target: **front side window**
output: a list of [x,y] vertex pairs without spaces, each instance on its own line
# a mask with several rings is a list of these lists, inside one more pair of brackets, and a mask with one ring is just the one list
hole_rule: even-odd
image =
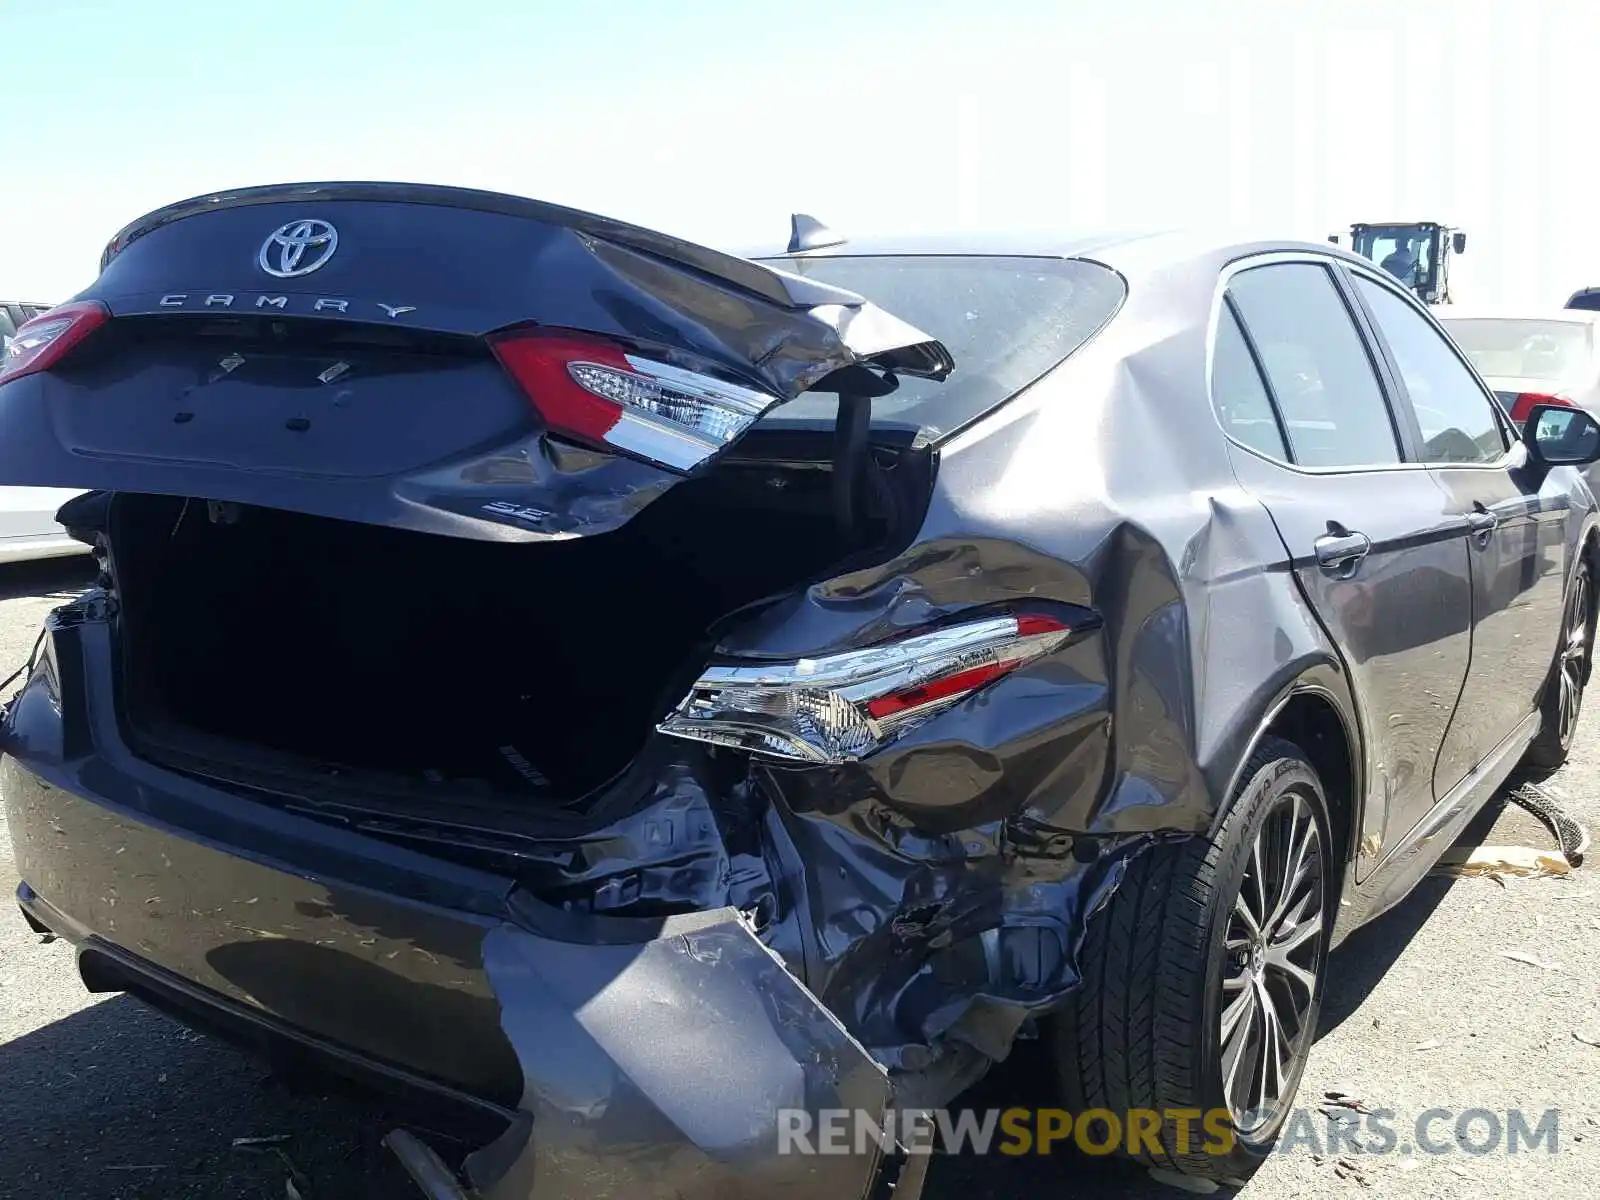
[[1365,277],[1357,276],[1356,284],[1394,358],[1421,431],[1425,460],[1438,463],[1486,463],[1498,461],[1508,448],[1495,405],[1440,332],[1405,298]]
[[1313,468],[1348,468],[1393,465],[1402,460],[1389,409],[1366,347],[1328,269],[1311,263],[1283,263],[1246,269],[1233,277],[1228,290],[1261,357],[1288,436],[1293,462]]

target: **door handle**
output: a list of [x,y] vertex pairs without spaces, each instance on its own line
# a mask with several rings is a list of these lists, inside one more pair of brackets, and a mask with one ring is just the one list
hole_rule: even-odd
[[1494,532],[1498,524],[1498,517],[1487,509],[1479,502],[1475,502],[1473,510],[1467,514],[1467,519],[1472,536],[1486,544],[1490,535]]
[[1317,539],[1313,545],[1314,553],[1319,566],[1326,570],[1352,573],[1371,550],[1371,540],[1363,533],[1343,530],[1337,533],[1331,532]]

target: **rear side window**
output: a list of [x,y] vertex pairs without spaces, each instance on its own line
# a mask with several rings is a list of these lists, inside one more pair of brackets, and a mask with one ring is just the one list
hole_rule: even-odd
[[1431,463],[1485,463],[1497,461],[1508,449],[1495,404],[1441,334],[1406,299],[1368,279],[1357,276],[1356,285],[1394,359],[1421,431],[1424,457]]
[[1213,353],[1211,385],[1213,403],[1224,431],[1236,441],[1271,458],[1286,460],[1289,456],[1268,392],[1230,306],[1225,304],[1221,310]]
[[[1084,261],[1004,256],[948,255],[780,257],[766,261],[777,268],[854,292],[944,343],[952,353],[956,368],[943,383],[901,376],[896,392],[873,401],[874,420],[881,423],[914,424],[930,439],[946,435],[975,420],[1055,367],[1088,341],[1116,313],[1126,294],[1121,276],[1102,266]],[[772,411],[761,424],[834,418],[838,400],[827,395],[805,395]]]
[[1328,468],[1392,465],[1402,460],[1389,408],[1363,341],[1329,271],[1320,266],[1303,263],[1285,263],[1247,269],[1233,277],[1228,290],[1261,357],[1283,420],[1293,461],[1307,467]]

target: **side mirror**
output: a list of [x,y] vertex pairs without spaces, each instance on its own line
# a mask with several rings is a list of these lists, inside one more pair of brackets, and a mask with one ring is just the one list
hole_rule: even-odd
[[1458,231],[1453,233],[1451,243],[1453,251],[1458,255],[1464,253],[1467,245],[1467,236],[1464,232]]
[[1329,243],[1336,245],[1340,245],[1340,235],[1336,234],[1330,234],[1327,239]]
[[1523,424],[1523,438],[1536,462],[1548,465],[1586,465],[1600,460],[1600,423],[1585,410],[1558,404],[1535,404],[1529,412]]

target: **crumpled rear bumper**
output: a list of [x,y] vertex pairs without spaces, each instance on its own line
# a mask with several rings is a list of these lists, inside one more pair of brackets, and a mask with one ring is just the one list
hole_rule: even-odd
[[844,1110],[882,1116],[891,1103],[887,1074],[756,938],[732,909],[667,919],[648,941],[632,940],[631,921],[599,922],[547,908],[535,915],[519,904],[520,927],[503,926],[487,935],[484,966],[503,1007],[503,1026],[528,1079],[520,1110],[529,1118],[466,1164],[473,1184],[485,1200],[589,1196],[852,1197],[868,1195],[882,1170],[893,1169],[869,1144],[863,1156],[780,1153],[784,1111]]
[[883,1154],[870,1141],[855,1154],[782,1153],[783,1110],[847,1109],[875,1117],[892,1104],[887,1072],[756,937],[733,908],[647,921],[572,913],[534,901],[507,880],[287,812],[137,759],[121,741],[107,688],[109,644],[103,622],[51,623],[42,661],[10,710],[0,771],[25,910],[78,945],[84,960],[116,961],[129,979],[145,974],[198,1004],[321,1051],[335,1067],[360,1066],[431,1092],[456,1094],[504,1117],[505,1133],[468,1159],[464,1175],[482,1200],[561,1200],[579,1197],[850,1200],[879,1194],[894,1180],[896,1200],[915,1200],[928,1159]]

